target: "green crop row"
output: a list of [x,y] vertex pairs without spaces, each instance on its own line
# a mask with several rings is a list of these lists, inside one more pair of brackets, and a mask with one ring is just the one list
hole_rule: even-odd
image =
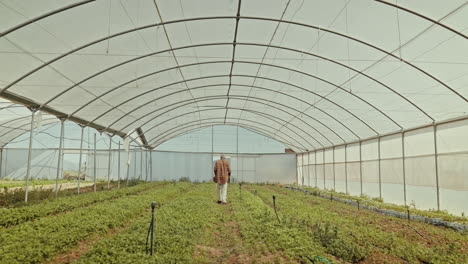
[[179,183],[171,188],[164,188],[145,191],[136,195],[130,195],[118,199],[105,201],[86,207],[78,208],[69,212],[53,216],[44,217],[34,221],[14,226],[10,228],[2,230],[0,234],[0,254],[2,263],[39,263],[69,249],[74,246],[80,241],[84,240],[93,235],[106,233],[110,229],[120,226],[127,222],[131,219],[139,216],[148,208],[152,200],[156,200],[164,202],[172,198],[189,187],[190,183]]
[[376,198],[372,198],[369,196],[364,194],[359,196],[355,196],[341,192],[335,192],[331,190],[325,190],[317,188],[304,186],[299,186],[304,189],[310,190],[318,194],[319,193],[326,195],[331,195],[342,198],[354,201],[358,201],[363,204],[380,208],[385,209],[389,209],[401,212],[406,213],[409,208],[412,214],[417,214],[423,216],[436,218],[440,218],[447,221],[463,223],[464,224],[468,224],[468,218],[461,216],[456,216],[451,214],[446,211],[440,210],[419,210],[415,208],[415,205],[411,206],[398,205],[389,203],[385,203],[382,199]]
[[312,239],[310,229],[305,225],[290,221],[283,218],[279,222],[272,207],[268,206],[253,190],[248,191],[250,188],[243,188],[241,200],[240,192],[236,191],[233,198],[237,201],[232,203],[234,210],[235,217],[239,224],[245,247],[250,249],[252,254],[258,254],[266,256],[277,254],[279,259],[284,258],[286,262],[315,263],[327,263],[327,259],[331,259],[331,255],[327,254],[324,247]]
[[7,227],[20,224],[29,221],[45,216],[66,211],[111,199],[114,199],[123,196],[139,192],[146,189],[162,185],[161,181],[156,183],[152,183],[142,184],[126,188],[116,189],[110,191],[94,192],[90,192],[79,195],[58,198],[54,200],[46,200],[41,203],[34,204],[27,206],[12,208],[0,208],[0,227]]
[[212,222],[214,206],[220,206],[215,203],[213,184],[196,184],[194,188],[168,203],[160,205],[155,212],[154,245],[154,254],[151,256],[145,252],[145,245],[148,228],[150,220],[149,214],[141,217],[132,224],[115,235],[100,241],[94,245],[83,255],[76,262],[81,263],[117,263],[121,264],[126,263],[191,263],[195,242],[201,234],[208,222]]
[[[310,238],[318,242],[325,247],[327,252],[343,260],[356,263],[376,252],[397,257],[401,261],[413,263],[467,263],[467,258],[462,249],[466,243],[466,236],[451,230],[441,228],[437,238],[426,237],[419,239],[413,239],[408,234],[408,225],[400,224],[405,220],[399,219],[387,219],[379,222],[378,217],[386,218],[374,212],[364,212],[362,216],[356,213],[357,209],[349,205],[325,199],[278,187],[268,186],[254,186],[255,193],[266,203],[271,205],[273,193],[277,195],[277,204],[280,217],[284,223],[298,223],[310,229],[312,233]],[[385,230],[381,225],[391,221],[396,222],[396,230]],[[417,227],[426,225],[428,229],[434,231],[435,227],[422,223],[418,223]],[[438,243],[433,239],[440,239],[442,243]]]

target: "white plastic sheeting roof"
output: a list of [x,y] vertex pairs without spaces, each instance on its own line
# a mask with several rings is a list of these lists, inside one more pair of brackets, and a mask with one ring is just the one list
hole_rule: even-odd
[[468,2],[464,0],[439,1],[429,0],[372,1],[368,0],[241,0],[111,0],[61,1],[57,0],[29,1],[0,0],[0,96],[70,120],[123,136],[140,126],[152,147],[176,136],[201,127],[219,124],[233,124],[254,130],[284,143],[297,151],[310,150],[344,143],[457,117],[466,116],[468,112]]

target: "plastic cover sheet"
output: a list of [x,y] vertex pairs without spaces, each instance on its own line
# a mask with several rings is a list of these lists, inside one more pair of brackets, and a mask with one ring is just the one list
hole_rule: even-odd
[[[26,174],[28,153],[28,149],[3,149],[2,153],[0,177],[3,178],[18,180],[25,180]],[[56,179],[56,174],[58,159],[57,161],[58,151],[56,150],[42,150],[36,149],[31,152],[32,155],[31,160],[31,169],[30,174],[31,179]]]
[[[15,94],[64,112],[126,133],[139,126],[151,137],[159,135],[161,128],[151,128],[166,115],[174,117],[181,110],[210,108],[219,99],[227,100],[227,91],[230,86],[228,115],[235,118],[271,113],[284,132],[294,136],[287,144],[297,151],[317,149],[416,126],[465,115],[467,110],[466,68],[458,66],[468,63],[467,57],[462,55],[466,45],[463,30],[467,27],[466,16],[468,11],[463,0],[455,0],[442,4],[438,1],[408,2],[397,4],[451,27],[451,31],[418,16],[384,3],[365,0],[348,2],[332,1],[244,1],[241,5],[235,50],[232,42],[236,27],[237,2],[225,0],[183,1],[156,1],[157,9],[152,1],[137,0],[133,3],[122,1],[94,1],[53,14],[10,33],[0,39],[0,59],[3,63],[0,70],[1,87]],[[0,10],[0,31],[7,30],[31,19],[78,1],[63,3],[52,1],[10,1],[3,1]],[[199,119],[202,115],[194,114],[166,124],[166,130]],[[223,118],[225,113],[214,111],[207,118]],[[177,107],[161,116],[162,108],[172,104]],[[263,133],[273,135],[272,131],[262,126]],[[192,99],[194,105],[180,106]],[[266,120],[257,115],[256,120]]]

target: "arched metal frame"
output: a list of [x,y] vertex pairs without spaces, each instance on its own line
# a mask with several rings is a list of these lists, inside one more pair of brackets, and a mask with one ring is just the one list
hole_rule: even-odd
[[[354,41],[381,52],[402,62],[419,71],[445,87],[464,100],[468,102],[468,99],[461,95],[455,90],[434,76],[420,68],[410,62],[403,59],[384,49],[360,39],[332,30],[316,26],[303,23],[278,19],[262,17],[242,16],[214,16],[210,17],[200,17],[175,20],[152,24],[116,33],[88,43],[69,51],[37,67],[9,84],[0,91],[0,95],[5,91],[20,81],[37,71],[58,60],[85,48],[101,42],[116,37],[137,31],[154,27],[165,26],[171,24],[183,23],[203,20],[240,19],[266,21],[289,24],[322,31]],[[272,45],[265,45],[271,47],[276,47]],[[229,45],[233,45],[234,43],[229,43]],[[239,45],[239,42],[234,44]]]
[[[433,122],[435,120],[422,109],[410,100],[387,85],[386,85],[369,75],[364,73],[361,71],[332,59],[328,58],[312,53],[295,49],[285,47],[255,43],[236,43],[236,45],[254,46],[267,47],[299,53],[318,58],[343,67],[367,78],[392,92],[410,104],[426,116]],[[167,52],[171,52],[184,49],[201,47],[225,45],[231,45],[231,43],[226,43],[218,43],[198,44],[163,50],[143,55],[114,65],[89,76],[66,89],[47,101],[41,105],[41,108],[45,106],[62,95],[89,80],[93,79],[93,78],[111,70],[132,62],[152,56]],[[340,86],[331,82],[313,75],[286,67],[278,66],[280,68],[291,71],[307,75],[308,76],[325,82],[338,88]],[[81,107],[83,108],[89,104],[98,99],[102,96],[113,91],[111,90],[91,100],[86,104]],[[169,70],[178,69],[183,66],[178,66],[160,70],[162,72]],[[360,97],[356,95],[358,99],[375,108],[377,108]],[[386,117],[399,126],[398,124],[380,110],[377,111],[383,113]],[[77,111],[76,111],[68,115],[73,116]],[[341,87],[340,89],[348,93],[350,93]],[[120,86],[113,88],[117,90]],[[188,64],[188,66],[194,65],[196,64]],[[200,65],[205,63],[199,63]],[[123,86],[128,83],[122,85]]]
[[[160,108],[153,110],[143,116],[151,116],[147,122],[144,123],[139,127],[147,125],[151,122],[156,121],[156,117],[157,118],[163,115],[179,109],[185,106],[193,104],[193,99],[187,99],[170,105],[166,105]],[[257,97],[237,96],[231,96],[238,99],[246,100],[267,106],[279,111],[287,113],[288,115],[292,115],[292,114],[282,109],[268,104],[269,103],[273,103],[277,104],[286,108],[293,111],[300,112],[292,107],[291,107],[262,98]],[[227,100],[227,95],[214,95],[212,96],[208,96],[198,97],[194,99],[198,102],[214,100]],[[333,144],[325,135],[309,124],[302,120],[301,121],[315,131],[332,144]],[[319,145],[324,146],[322,143],[303,130],[299,130],[308,135],[314,139]],[[157,114],[157,116],[153,117],[152,114],[159,111],[163,110],[172,106],[172,108],[163,112]],[[139,120],[135,120],[120,129],[124,130],[132,124]],[[259,100],[267,103],[262,103],[255,100]],[[198,88],[204,88],[207,86],[202,86]],[[315,119],[311,115],[310,118]],[[177,105],[181,103],[185,104]]]
[[[181,103],[186,103],[182,105],[174,107],[171,110],[160,113],[156,117],[151,116],[151,120],[154,120],[161,115],[177,109],[177,108],[185,106],[190,104],[191,99],[189,100],[184,100],[173,103],[174,104],[164,106],[157,109],[153,109],[148,112],[143,116],[148,116],[154,113],[172,106],[177,105]],[[251,98],[264,101],[270,103],[276,104],[296,112],[299,112],[299,110],[289,106],[276,102],[259,97],[255,97],[237,96],[238,97]],[[321,124],[331,132],[341,139],[344,143],[346,141],[335,131],[323,123],[319,120],[306,113],[304,115]],[[308,123],[306,125],[318,133],[323,137],[329,142],[333,144],[324,134],[320,132]],[[219,84],[213,84],[211,85],[205,85],[191,88],[194,89],[200,89],[219,86]],[[120,128],[122,130],[124,130],[138,121],[137,119]],[[160,97],[152,100],[158,100],[162,98],[176,94],[184,91],[178,91]],[[218,98],[226,95],[215,95],[211,96],[205,96],[197,99],[206,98]],[[132,110],[129,113],[137,110],[146,106],[149,102],[144,104],[143,104]],[[110,126],[116,123],[125,117],[125,115],[112,122]],[[347,125],[342,124],[344,127],[354,134],[355,133],[346,126]],[[302,102],[303,100],[293,96],[289,96]],[[279,109],[271,105],[266,104],[266,105],[275,109]],[[232,84],[235,86],[248,86],[246,85]],[[269,90],[269,89],[261,87],[257,87],[260,89]],[[150,122],[147,122],[142,125],[148,124]],[[339,119],[335,121],[340,122]],[[227,99],[226,97],[221,99]]]
[[[150,131],[161,125],[174,120],[180,117],[182,117],[190,114],[209,111],[226,109],[222,107],[214,108],[215,107],[208,109],[204,109],[193,111],[188,112],[180,115],[175,116],[161,122],[159,122],[155,125],[148,128],[146,128],[146,132]],[[261,112],[249,109],[248,110],[244,110],[246,111],[253,114],[261,116],[280,125],[283,124],[279,121],[284,121],[284,120],[276,116]],[[294,130],[288,127],[286,128],[303,140],[310,146],[314,146],[310,142],[303,137]],[[298,126],[292,125],[299,131],[300,131],[306,135],[307,135],[311,136],[305,131],[300,128],[296,127]],[[303,145],[296,139],[293,140],[306,149],[308,149],[307,147]],[[230,109],[233,109],[242,110],[242,108],[235,108],[231,107]],[[152,142],[151,138],[148,142]],[[226,99],[228,98],[223,98]]]
[[[401,129],[403,128],[394,120],[382,111],[372,104],[355,94],[351,93],[342,87],[336,84],[324,79],[308,73],[293,69],[281,66],[270,64],[253,62],[245,61],[239,61],[235,60],[234,62],[238,63],[255,64],[273,67],[290,71],[295,72],[319,80],[335,87],[356,98],[377,111]],[[185,67],[208,64],[219,63],[231,63],[231,61],[208,61],[210,62],[205,62],[188,64],[175,67],[172,67],[153,72],[130,80],[111,89],[91,100],[86,104],[76,110],[70,114],[70,116],[75,114],[82,109],[93,102],[114,91],[125,86],[126,85],[138,80],[154,75],[164,72]],[[94,75],[95,76],[99,75],[111,68],[107,68],[106,70]],[[310,92],[310,90],[304,88],[300,90]],[[317,96],[324,97],[315,93],[312,93]],[[87,77],[86,80],[90,80]],[[52,99],[47,102],[51,102]],[[58,96],[54,97],[57,98]],[[232,76],[232,74],[229,75]]]
[[[23,130],[23,132],[17,134],[14,138],[17,138],[21,136],[26,133],[29,133],[30,130],[28,129],[23,129],[23,127],[30,125],[30,116],[25,116],[27,117],[22,117],[14,120],[17,121],[21,119],[27,118],[29,119],[27,123],[21,125],[16,127],[12,127],[6,132],[1,135],[0,134],[0,138],[5,136],[14,131]],[[43,119],[42,122],[43,122],[47,124],[47,125],[55,123],[55,122],[47,122],[49,121],[56,120],[56,122],[61,122],[60,121],[58,118],[54,117],[49,117],[51,118]],[[0,148],[8,144],[7,142],[5,145],[1,146],[0,147]]]
[[[184,128],[195,127],[194,129],[190,129],[186,131],[184,131],[174,137],[176,137],[181,134],[190,133],[197,130],[201,129],[205,127],[210,127],[214,125],[228,125],[239,126],[245,128],[245,127],[254,128],[254,132],[260,134],[273,140],[278,141],[286,145],[286,146],[290,146],[302,151],[307,151],[303,148],[295,145],[280,135],[276,135],[276,138],[271,137],[270,133],[265,133],[266,129],[260,127],[263,126],[276,130],[273,127],[246,119],[241,119],[241,121],[246,122],[252,122],[253,125],[244,123],[230,122],[224,123],[224,117],[218,117],[216,118],[207,118],[201,119],[201,124],[196,122],[200,121],[196,120],[186,123],[185,123],[173,128],[173,129],[177,129],[167,135],[171,137],[163,140],[159,140],[155,142],[154,147],[156,147],[161,144],[170,139],[174,138],[173,134],[180,132],[183,128],[179,128],[182,126],[187,126]],[[213,120],[222,120],[218,122],[213,121],[205,123],[204,121],[210,121]],[[158,138],[154,138],[151,140],[155,140]]]
[[[409,62],[401,59],[389,52],[379,47],[345,34],[311,25],[290,21],[285,21],[280,19],[240,16],[238,11],[237,16],[200,17],[196,18],[185,19],[169,21],[145,26],[117,33],[81,46],[73,50],[59,56],[34,69],[8,85],[0,91],[0,95],[6,91],[7,89],[33,73],[48,65],[77,51],[98,43],[105,40],[140,30],[152,27],[163,26],[175,23],[182,23],[200,20],[217,19],[236,19],[236,29],[240,19],[269,21],[274,22],[291,24],[295,25],[319,30],[346,38],[377,50],[390,56],[400,60],[404,63],[416,69],[422,73],[443,85],[461,98],[466,102],[468,99],[463,96],[446,84],[434,76]],[[1,33],[0,38],[12,32],[25,26],[50,16],[87,3],[93,2],[95,0],[89,0],[76,3],[47,13],[12,28]],[[441,23],[414,11],[383,1],[377,0],[377,1],[405,11],[409,13],[434,23],[439,26],[451,31],[466,39],[467,36]],[[435,120],[416,105],[411,102],[410,103],[414,106],[433,121]],[[233,43],[228,43],[231,45],[243,45],[240,43],[236,43],[235,38]],[[267,47],[280,48],[271,45]],[[233,57],[232,65],[234,64],[234,55]],[[401,96],[401,97],[409,102],[405,97]],[[232,74],[232,66],[231,69],[230,78]],[[288,48],[284,48],[288,50],[293,50]],[[253,44],[256,45],[264,45],[262,44]],[[302,50],[298,52],[304,53]],[[229,88],[232,86],[229,83]]]

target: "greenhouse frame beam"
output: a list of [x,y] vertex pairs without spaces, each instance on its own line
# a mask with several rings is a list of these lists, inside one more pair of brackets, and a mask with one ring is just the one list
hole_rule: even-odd
[[64,124],[65,120],[66,119],[62,118],[60,120],[61,127],[60,125],[60,135],[59,142],[58,157],[56,173],[55,192],[55,198],[59,197],[58,196],[58,187],[59,177],[62,170],[62,158],[64,138]]
[[[198,102],[205,101],[215,100],[226,99],[226,95],[219,95],[221,96],[216,96],[204,97],[196,98]],[[152,117],[150,121],[146,122],[144,125],[148,124],[148,123],[153,121],[156,118],[164,114],[178,109],[183,106],[192,104],[189,102],[181,106],[175,107],[162,113],[158,114],[158,116],[154,117]],[[312,136],[308,133],[294,125],[293,126],[295,127],[305,134],[312,138],[315,141],[320,145],[323,146],[316,138]],[[253,97],[248,97],[248,101],[253,102],[264,105],[269,106],[268,104],[261,102],[253,100],[252,101]],[[231,96],[231,98],[234,98],[238,100],[243,100],[245,96]],[[275,109],[283,112],[289,115],[293,115],[292,114],[280,108],[275,108]],[[267,101],[268,103],[268,100],[260,98],[257,100],[263,101]],[[306,140],[305,139],[306,142],[312,146],[313,146],[311,143]],[[294,111],[298,111],[293,108],[290,109]],[[265,114],[264,113],[256,111],[254,112],[259,113]],[[164,123],[171,120],[165,120],[163,123]],[[292,129],[288,127],[288,129],[294,132],[295,133]],[[302,120],[300,120],[306,124],[308,124]],[[321,134],[318,130],[317,133]],[[252,110],[247,110],[250,111],[254,111]],[[315,130],[313,127],[311,128]],[[151,114],[150,112],[148,115]],[[165,108],[169,106],[164,107]],[[185,100],[188,101],[190,100]]]
[[32,151],[32,147],[34,135],[34,123],[36,110],[35,109],[31,109],[31,115],[30,130],[30,134],[28,151],[27,166],[26,177],[25,196],[25,203],[29,202],[28,201],[29,182],[31,167]]
[[[109,133],[118,135],[124,137],[126,134],[120,131],[115,130],[110,128],[105,129],[105,127],[101,125],[96,124],[74,116],[68,116],[68,114],[62,112],[54,109],[50,107],[41,107],[41,111],[55,116],[58,118],[67,118],[67,120],[80,124],[88,126],[100,131],[105,131]],[[41,105],[31,100],[14,94],[7,91],[2,93],[0,91],[0,96],[13,102],[21,104],[29,108],[38,109]]]
[[68,10],[73,8],[93,2],[97,1],[95,0],[84,0],[86,1],[82,1],[65,6],[54,10],[43,14],[37,17],[28,20],[11,28],[4,31],[0,33],[0,38],[1,38],[11,33],[28,25],[31,24],[48,17]]
[[[313,93],[313,92],[301,87],[296,85],[290,84],[286,82],[270,78],[260,77],[257,76],[258,79],[261,79],[275,82],[291,86],[314,94],[320,97],[343,110],[361,122],[365,125],[376,134],[379,134],[375,129],[368,124],[353,113],[348,110],[340,105],[318,94]],[[131,101],[140,97],[161,89],[177,84],[181,83],[183,81],[180,81],[164,85],[144,92],[122,102],[110,109],[102,113],[90,122],[94,123],[102,117],[121,106]],[[190,79],[185,81],[190,81],[206,79],[223,77],[227,77],[230,75],[214,75],[212,76],[207,76]],[[248,77],[253,78],[253,75],[234,75],[237,77]],[[145,105],[141,105],[130,111],[127,111],[124,116],[139,108]],[[352,132],[357,138],[360,138],[356,133]],[[182,90],[178,92],[183,92]],[[77,111],[73,112],[76,113]]]
[[[148,116],[154,113],[167,108],[172,106],[172,108],[163,112],[151,117],[152,118],[141,125],[144,126],[152,122],[157,118],[165,114],[181,108],[188,105],[192,104],[191,99],[189,100],[183,100],[171,105],[166,105],[157,109],[151,111],[144,114],[144,116]],[[290,113],[281,108],[268,104],[269,103],[273,103],[293,111],[298,112],[300,111],[292,107],[262,98],[258,97],[250,96],[246,96],[236,95],[235,97],[240,100],[239,98],[253,102],[262,104],[290,115]],[[226,95],[216,95],[212,96],[205,96],[196,98],[197,101],[207,101],[219,99],[226,99]],[[308,126],[319,134],[326,139],[331,145],[335,144],[329,140],[326,136],[308,123],[303,120],[299,120]],[[331,131],[335,133],[332,129],[322,123],[311,116],[307,114],[304,114],[319,123],[323,125]],[[121,129],[123,130],[130,126],[136,122],[140,121],[140,119],[135,119],[135,120],[126,125]],[[314,139],[321,147],[325,146],[316,139]],[[337,134],[336,135],[345,142],[346,141]],[[181,103],[185,103],[183,105],[175,106]],[[143,108],[146,104],[139,106]],[[266,102],[266,103],[259,102],[254,100]]]
[[[240,119],[244,122],[250,122],[256,125],[255,126],[251,125],[249,126],[256,127],[256,131],[263,131],[262,135],[272,139],[280,142],[286,145],[290,144],[290,145],[298,149],[304,149],[295,145],[290,143],[292,142],[284,139],[286,138],[281,136],[277,135],[281,140],[275,138],[270,134],[270,132],[265,129],[261,129],[260,126],[263,126],[272,129],[274,132],[275,128],[274,127],[261,123],[256,122],[249,119]],[[197,120],[193,121],[190,121],[167,130],[162,133],[156,137],[151,140],[155,141],[155,145],[159,145],[163,143],[161,138],[164,138],[168,136],[172,136],[174,134],[185,128],[180,129],[180,127],[197,122]],[[223,117],[216,117],[212,118],[205,118],[200,121],[209,121],[213,120],[224,119]],[[289,134],[284,133],[283,134],[294,141],[296,140],[288,135]],[[217,124],[223,125],[223,122]],[[236,118],[227,118],[230,119],[238,119]],[[233,124],[233,122],[229,122],[229,124]]]
[[[312,53],[290,48],[256,43],[235,43],[238,45],[269,47],[285,50],[319,58],[348,69],[369,79],[395,94],[410,104],[429,118],[434,121],[432,117],[410,100],[390,87],[386,85],[374,78],[352,67],[346,65],[335,60],[331,59]],[[119,67],[128,63],[162,53],[175,51],[183,49],[200,47],[224,45],[231,45],[231,43],[226,43],[223,42],[217,43],[199,44],[186,46],[154,52],[137,57],[114,65],[89,76],[66,89],[47,101],[41,105],[41,107],[47,105],[57,98],[85,82],[108,71]],[[127,84],[154,74],[171,70],[178,69],[180,70],[180,67],[185,67],[206,64],[211,62],[200,62],[185,65],[181,65],[157,71],[134,79],[118,86],[98,96],[70,114],[70,116],[74,115],[78,111],[85,107],[96,100],[116,89],[118,89]],[[234,61],[238,63],[247,63],[256,64],[280,68],[286,70],[296,72],[320,80],[336,87],[350,94],[350,92],[338,85],[329,81],[308,73],[286,67],[271,64],[239,61]],[[401,128],[401,126],[383,112],[369,102],[356,95],[352,94],[362,101],[369,105],[384,115],[394,123]],[[226,61],[226,63],[230,63],[232,61]]]
[[[270,89],[259,86],[255,86],[256,90],[257,89],[268,91],[275,93],[281,94],[288,97],[293,98],[306,104],[313,107],[331,118],[341,125],[345,128],[357,138],[360,138],[354,131],[344,124],[339,120],[325,111],[312,105],[308,102],[300,98],[291,95],[287,93],[280,92]],[[131,110],[117,119],[107,126],[107,128],[112,126],[124,118],[129,114],[137,110],[146,106],[148,104],[143,104]],[[303,115],[307,116],[327,128],[330,132],[334,134],[338,137],[344,142],[346,141],[337,133],[332,129],[322,122],[306,113]],[[213,84],[200,86],[190,88],[193,90],[212,87],[221,86],[225,86],[225,83],[219,83],[217,84]],[[182,100],[170,105],[165,106],[149,112],[145,116],[173,105],[189,101],[187,100]],[[153,98],[152,101],[158,100],[185,91],[177,91],[155,98]],[[266,101],[280,105],[293,110],[298,112],[298,110],[277,102],[269,100]],[[120,130],[123,130],[139,120],[137,119],[122,127]],[[231,85],[242,87],[251,87],[251,85],[237,84],[233,84]],[[258,97],[249,96],[249,98],[253,98],[261,100],[267,100],[262,98]],[[328,142],[332,143],[329,139]]]
[[[401,6],[396,4],[381,0],[374,0],[374,1],[396,8],[402,10],[406,12],[424,19],[430,21],[430,22],[446,29],[466,39],[468,38],[468,36],[463,34],[462,32],[452,28],[447,25],[440,22],[422,14],[407,8]],[[461,5],[458,9],[459,9],[467,4],[468,4],[468,2],[465,2],[465,3]]]
[[[0,95],[8,89],[33,73],[67,56],[85,48],[112,38],[131,33],[137,31],[150,28],[172,24],[173,24],[204,20],[240,19],[266,21],[289,24],[322,31],[354,41],[370,48],[374,49],[398,60],[417,70],[445,87],[462,99],[467,103],[468,99],[459,93],[444,82],[417,66],[408,61],[405,60],[382,48],[352,36],[332,30],[313,25],[298,22],[288,21],[273,18],[246,16],[212,16],[210,17],[199,17],[175,20],[152,24],[147,25],[119,32],[93,41],[68,51],[42,64],[10,83],[0,91]],[[275,47],[271,45],[261,44],[270,47]],[[231,41],[228,45],[234,45]]]
[[[78,169],[77,186],[77,192],[79,195],[80,191],[80,183],[82,163],[82,152],[83,148],[84,132],[85,126],[79,124],[81,132],[80,141],[79,159]],[[86,171],[82,173],[85,175],[86,173]]]
[[[155,125],[147,129],[147,131],[150,131],[163,124],[174,120],[180,117],[187,116],[185,115],[201,112],[205,112],[209,111],[225,109],[225,108],[220,106],[220,107],[199,110],[187,112],[183,114],[176,116],[170,118],[162,122],[159,122]],[[260,116],[280,125],[282,125],[280,121],[284,121],[284,120],[276,116],[261,112],[249,109],[247,112]],[[300,135],[294,130],[288,127],[287,127],[290,131],[300,138],[302,139],[311,146],[313,146],[311,143]],[[296,142],[304,148],[302,149],[308,150],[308,148],[303,145],[298,141],[296,139],[292,138]],[[309,135],[308,133],[303,130],[297,127],[296,127],[298,130],[307,135]],[[230,109],[242,110],[241,109],[243,108],[236,108],[230,107]],[[149,139],[150,144],[156,137]]]
[[[157,142],[156,147],[165,142],[176,137],[202,129],[208,127],[212,127],[218,125],[225,125],[238,126],[261,135],[269,138],[273,140],[278,141],[286,145],[291,146],[299,150],[304,148],[295,145],[286,140],[281,136],[277,135],[280,139],[273,138],[267,134],[265,134],[265,129],[260,127],[259,125],[270,127],[270,126],[263,124],[254,122],[255,125],[246,124],[233,122],[228,122],[224,123],[224,117],[219,117],[217,118],[210,118],[202,119],[202,125],[199,127],[185,131],[180,131],[185,128],[183,128],[173,132],[166,136],[169,136],[163,141]],[[210,121],[213,120],[223,120],[216,122],[215,121],[203,123],[203,121]],[[200,124],[192,124],[194,125],[184,127],[187,128],[199,125]],[[187,125],[187,124],[182,124],[179,126]],[[190,122],[194,123],[195,121]],[[251,120],[246,120],[249,121]]]
[[[457,122],[461,121],[468,120],[468,114],[462,116],[454,118],[439,121],[410,128],[398,131],[382,134],[375,136],[364,138],[360,140],[352,141],[341,144],[338,144],[334,146],[337,147],[349,144],[353,144],[370,140],[377,139],[380,137],[385,137],[400,134],[404,132],[408,132],[425,128],[427,128],[431,127],[435,125],[440,125]],[[326,147],[323,149],[327,149],[331,147]],[[320,150],[322,149],[318,149],[316,150]]]

